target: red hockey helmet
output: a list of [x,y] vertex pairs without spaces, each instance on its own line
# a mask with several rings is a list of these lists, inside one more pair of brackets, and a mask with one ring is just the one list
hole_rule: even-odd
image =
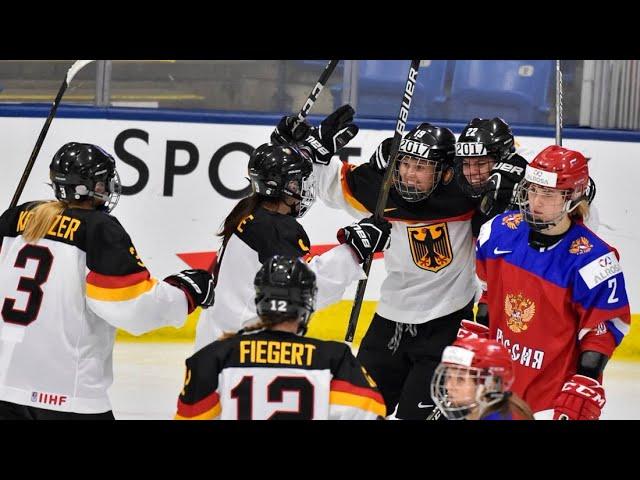
[[449,420],[461,419],[478,410],[482,410],[502,400],[514,381],[514,367],[508,350],[495,340],[480,338],[462,338],[455,341],[452,345],[445,348],[441,362],[436,369],[431,384],[431,392],[432,398],[438,407]]
[[[577,207],[583,201],[590,203],[595,193],[595,185],[590,178],[586,158],[579,152],[555,145],[543,149],[526,168],[524,179],[520,182],[516,195],[516,201],[525,220],[532,229],[541,231],[554,226]],[[539,203],[537,207],[531,204],[532,197],[538,198],[542,197],[547,198],[544,206]]]
[[525,179],[533,183],[553,188],[582,192],[587,187],[589,180],[589,173],[586,158],[578,151],[570,150],[560,146],[553,145],[546,148],[536,156],[527,169]]

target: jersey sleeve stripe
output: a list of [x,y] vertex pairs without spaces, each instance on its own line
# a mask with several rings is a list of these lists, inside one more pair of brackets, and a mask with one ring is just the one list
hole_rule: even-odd
[[607,321],[605,323],[609,332],[614,336],[615,340],[616,346],[620,344],[624,336],[628,333],[630,329],[630,325],[619,318],[615,318]]
[[106,301],[122,301],[131,300],[136,298],[153,289],[158,282],[158,279],[152,278],[131,286],[120,288],[103,288],[87,283],[86,290],[87,297],[95,300]]
[[340,178],[342,189],[343,195],[346,201],[355,209],[361,212],[369,213],[368,209],[354,197],[349,186],[347,182],[347,176],[349,171],[356,167],[353,165],[345,162],[342,167]]
[[177,413],[174,418],[176,420],[214,420],[221,415],[221,408],[220,403],[213,408],[199,415],[188,417],[183,416]]
[[386,416],[386,409],[385,404],[374,400],[370,397],[366,396],[366,397],[354,394],[332,390],[329,397],[330,404],[353,407],[372,412],[380,416]]
[[351,394],[370,398],[375,401],[384,404],[383,396],[378,392],[369,388],[356,386],[346,381],[342,380],[332,380],[330,386],[331,392],[338,392]]
[[148,270],[143,270],[143,271],[127,275],[105,275],[90,271],[87,277],[87,282],[97,287],[106,288],[119,288],[126,287],[138,284],[150,278],[150,274]]
[[179,399],[178,400],[178,405],[176,419],[211,419],[220,415],[221,409],[220,398],[218,392],[214,392],[201,400],[193,404],[188,404]]

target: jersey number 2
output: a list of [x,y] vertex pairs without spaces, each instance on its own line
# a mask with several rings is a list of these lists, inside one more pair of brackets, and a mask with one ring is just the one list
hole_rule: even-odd
[[[306,377],[298,377],[278,376],[267,386],[267,402],[283,402],[283,392],[290,391],[298,393],[298,407],[297,411],[288,411],[276,410],[267,420],[313,420],[313,412],[314,386]],[[253,388],[253,377],[249,376],[245,376],[231,391],[231,397],[237,400],[238,420],[252,420]]]
[[608,281],[608,287],[612,289],[612,290],[609,296],[607,303],[612,304],[610,303],[615,303],[619,301],[618,297],[616,297],[617,282],[616,278],[613,278]]
[[25,269],[28,258],[39,261],[34,277],[29,277],[21,276],[17,288],[18,291],[27,292],[29,296],[25,310],[14,309],[16,299],[7,297],[4,300],[1,313],[4,321],[26,326],[32,322],[37,318],[41,305],[43,297],[43,292],[40,286],[47,281],[51,268],[53,260],[53,256],[50,250],[46,247],[28,244],[21,249],[18,253],[14,267]]

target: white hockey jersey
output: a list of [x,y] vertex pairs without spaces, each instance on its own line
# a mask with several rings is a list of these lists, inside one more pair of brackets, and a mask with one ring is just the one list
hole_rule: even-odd
[[0,296],[2,319],[0,326],[0,400],[45,409],[82,413],[102,413],[112,409],[106,392],[113,380],[112,355],[116,326],[137,335],[167,325],[178,327],[185,322],[187,314],[187,299],[181,290],[151,277],[137,253],[128,235],[115,217],[95,210],[68,209],[56,218],[45,237],[34,244],[25,243],[21,234],[30,218],[29,208],[35,204],[25,204],[5,212],[0,219]]
[[[256,321],[254,278],[265,260],[275,254],[303,257],[309,253],[310,243],[307,235],[303,228],[293,217],[277,213],[258,207],[253,214],[242,220],[226,244],[218,253],[216,272],[215,304],[210,308],[201,312],[196,331],[195,352],[217,339],[225,332],[235,332]],[[340,300],[346,288],[353,282],[365,277],[362,267],[356,260],[349,246],[340,245],[322,254],[311,258],[308,265],[316,275],[318,290],[316,308],[322,308]]]
[[263,330],[258,332],[234,336],[208,345],[186,360],[186,372],[184,388],[179,396],[176,419],[189,420],[224,419],[229,420],[372,420],[385,417],[385,403],[374,382],[353,355],[346,344],[303,337],[284,331]]
[[[464,196],[454,180],[438,186],[428,199],[415,204],[404,202],[392,187],[384,216],[392,225],[390,248],[383,254],[387,276],[382,283],[377,313],[383,317],[396,322],[418,324],[441,317],[461,309],[473,299],[476,291],[474,262],[475,258],[471,220],[476,210],[476,205]],[[318,181],[319,196],[329,207],[343,209],[358,219],[369,216],[374,211],[383,176],[366,164],[358,166],[342,162],[335,156],[327,166],[316,166],[314,172]]]

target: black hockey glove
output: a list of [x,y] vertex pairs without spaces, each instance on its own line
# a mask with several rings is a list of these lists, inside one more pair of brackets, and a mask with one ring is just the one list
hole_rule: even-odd
[[381,252],[389,248],[390,244],[391,225],[386,219],[377,219],[373,216],[362,220],[349,226],[344,227],[338,230],[337,237],[338,241],[342,244],[348,244],[358,257],[361,263],[369,256],[377,252]]
[[214,304],[214,280],[212,275],[205,270],[197,269],[192,270],[184,270],[176,274],[166,277],[164,281],[182,290],[186,295],[188,302],[188,313],[191,313],[196,307],[200,306],[206,309]]
[[481,212],[489,217],[500,214],[509,209],[515,202],[515,196],[518,183],[524,178],[527,161],[519,155],[515,154],[509,158],[496,164],[493,168],[484,191],[480,207]]
[[294,144],[302,142],[308,135],[310,130],[314,128],[308,121],[298,122],[298,116],[283,116],[274,130],[271,135],[271,143],[279,145],[288,144]]
[[327,165],[335,153],[345,146],[357,135],[359,128],[352,122],[355,112],[349,104],[342,106],[323,120],[317,129],[305,121],[292,130],[298,118],[294,116],[283,117],[271,136],[272,143],[297,143],[310,149],[314,163]]
[[389,137],[382,141],[378,146],[370,158],[369,162],[371,167],[376,171],[383,175],[389,163],[390,151],[393,138]]

